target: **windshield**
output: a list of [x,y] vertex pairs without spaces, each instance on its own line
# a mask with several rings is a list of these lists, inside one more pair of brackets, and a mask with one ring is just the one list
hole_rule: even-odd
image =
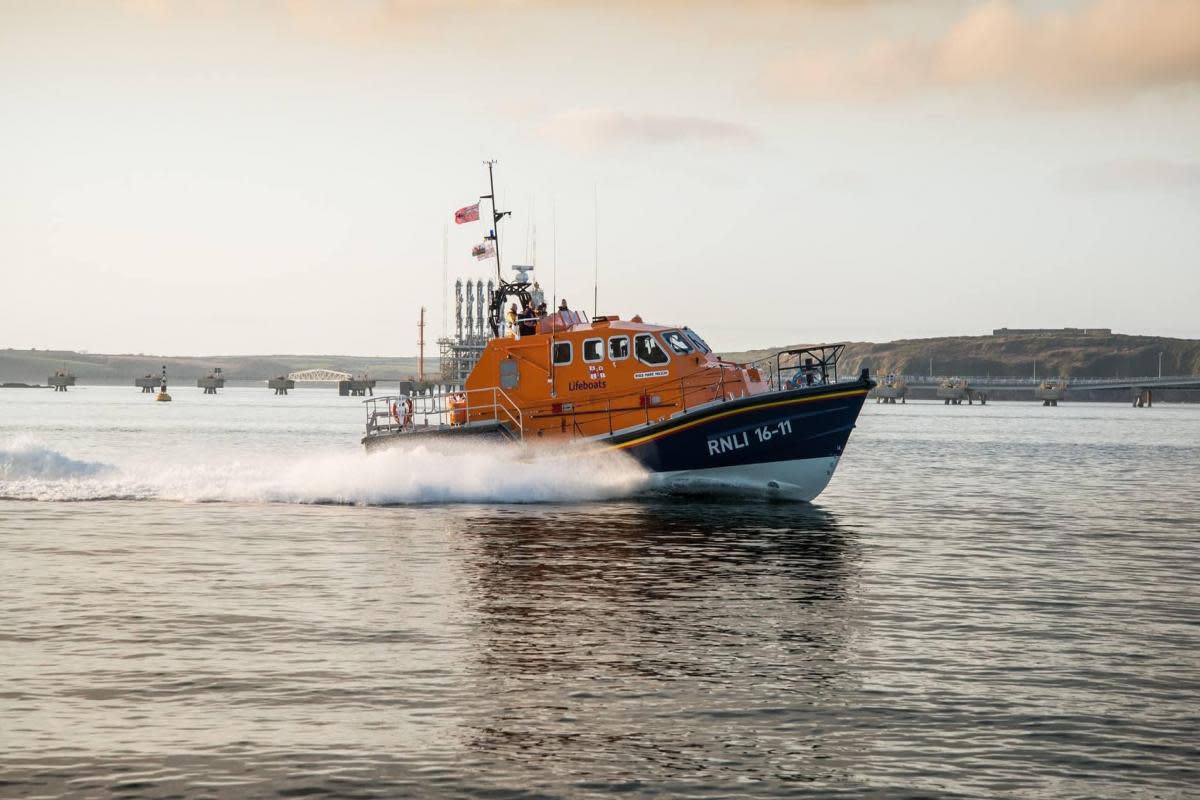
[[670,349],[675,353],[679,355],[684,355],[693,351],[693,347],[679,331],[672,330],[661,333],[662,338]]
[[703,353],[711,353],[712,349],[707,344],[695,331],[685,327],[683,330],[691,342]]

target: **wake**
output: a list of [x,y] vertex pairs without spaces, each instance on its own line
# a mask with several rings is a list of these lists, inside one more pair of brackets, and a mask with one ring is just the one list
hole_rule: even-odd
[[638,493],[649,484],[648,475],[641,467],[622,454],[474,443],[440,443],[372,452],[334,453],[297,458],[265,457],[252,462],[146,463],[125,466],[74,459],[36,440],[21,438],[0,447],[0,499],[52,501],[139,500],[364,505],[439,504],[484,502],[521,503],[573,502],[619,498]]

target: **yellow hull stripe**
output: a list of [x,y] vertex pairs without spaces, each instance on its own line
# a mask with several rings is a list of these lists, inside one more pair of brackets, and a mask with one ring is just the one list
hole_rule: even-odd
[[865,389],[859,389],[830,394],[776,401],[746,408],[733,409],[699,419],[684,423],[666,430],[653,433],[620,444],[612,445],[612,449],[623,449],[653,440],[663,436],[676,433],[704,423],[748,412],[777,407],[800,404],[809,402],[847,397],[864,396],[869,392]]

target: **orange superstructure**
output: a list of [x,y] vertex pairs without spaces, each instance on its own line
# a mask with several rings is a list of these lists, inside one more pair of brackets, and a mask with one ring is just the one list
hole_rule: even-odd
[[562,311],[520,323],[527,332],[492,339],[466,383],[466,398],[478,408],[468,408],[467,420],[473,422],[497,419],[491,396],[493,388],[499,389],[500,403],[519,415],[524,437],[593,437],[666,419],[674,414],[716,401],[738,398],[769,389],[758,369],[719,359],[696,333],[687,328],[647,324],[609,316],[588,321],[580,312]]

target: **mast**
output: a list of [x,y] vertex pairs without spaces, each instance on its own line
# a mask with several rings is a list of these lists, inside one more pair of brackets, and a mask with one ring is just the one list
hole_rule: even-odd
[[498,233],[499,229],[498,222],[511,213],[506,211],[502,212],[497,210],[495,195],[493,168],[496,160],[488,160],[484,162],[488,166],[489,178],[489,195],[481,196],[481,199],[489,199],[492,208],[493,226],[489,234],[484,239],[493,241],[496,260],[497,277],[501,286],[505,283],[502,274],[500,244]]
[[418,381],[425,382],[424,359],[424,348],[425,342],[424,338],[425,320],[425,313],[426,309],[423,305],[420,309],[418,328],[418,343],[419,347],[418,360]]

